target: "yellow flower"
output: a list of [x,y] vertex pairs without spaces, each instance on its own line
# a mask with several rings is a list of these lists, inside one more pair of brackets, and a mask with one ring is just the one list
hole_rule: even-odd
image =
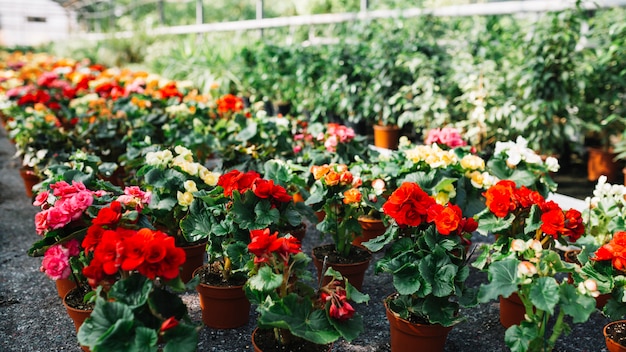
[[460,162],[461,166],[465,169],[472,170],[484,170],[485,166],[485,161],[481,158],[480,157],[475,155],[470,154],[463,157]]
[[188,180],[184,182],[184,187],[186,191],[186,193],[189,192],[193,193],[198,191],[196,183],[192,180]]
[[435,195],[435,199],[437,203],[441,205],[445,205],[449,203],[450,198],[449,194],[445,192],[440,192]]
[[209,171],[206,167],[202,166],[201,166],[198,173],[199,178],[201,178],[207,185],[212,186],[216,186],[220,175],[216,173]]
[[177,198],[178,202],[181,206],[186,208],[186,207],[190,206],[194,199],[193,195],[191,192],[187,192],[183,193],[179,191],[177,193]]

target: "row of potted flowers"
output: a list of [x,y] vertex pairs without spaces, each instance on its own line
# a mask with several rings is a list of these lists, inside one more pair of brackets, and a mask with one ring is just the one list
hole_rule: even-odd
[[[186,273],[180,281],[174,273],[184,259],[175,248],[197,243],[209,254],[207,264],[197,279],[217,276],[219,282],[237,278],[260,313],[258,325],[276,329],[276,336],[285,344],[290,334],[323,344],[341,337],[350,340],[360,332],[347,298],[361,303],[367,299],[355,290],[358,280],[334,271],[331,253],[315,255],[322,262],[318,274],[331,276],[321,287],[305,288],[295,278],[308,278],[304,270],[309,260],[292,237],[305,218],[331,237],[336,256],[344,258],[360,250],[351,243],[362,230],[357,220],[364,215],[377,216],[391,225],[385,233],[364,244],[371,251],[387,250],[384,258],[375,264],[378,271],[392,273],[397,294],[385,302],[396,317],[452,327],[460,318],[459,308],[517,293],[529,317],[506,333],[511,350],[549,349],[563,330],[563,315],[573,315],[575,323],[586,320],[591,312],[590,296],[613,292],[616,299],[604,311],[617,319],[621,296],[619,236],[611,235],[624,229],[619,189],[609,204],[594,204],[584,216],[574,210],[565,210],[545,199],[556,187],[549,174],[559,169],[555,158],[543,159],[527,147],[524,139],[495,145],[493,156],[483,158],[473,153],[471,147],[459,145],[460,135],[433,131],[428,145],[415,145],[403,139],[398,151],[370,151],[352,130],[339,124],[310,125],[301,133],[305,124],[297,119],[264,116],[263,110],[246,109],[239,98],[227,95],[214,100],[191,92],[183,96],[176,81],[159,86],[142,74],[125,73],[112,78],[111,71],[97,66],[88,69],[101,73],[82,95],[69,100],[68,107],[90,94],[99,95],[87,116],[58,107],[44,94],[63,85],[59,73],[76,75],[69,81],[82,83],[86,69],[78,64],[46,64],[55,67],[51,75],[23,64],[18,75],[33,71],[38,84],[15,85],[4,113],[11,136],[27,130],[38,136],[48,131],[29,124],[29,119],[40,114],[58,126],[66,142],[82,135],[71,121],[86,118],[86,130],[100,129],[115,121],[108,138],[125,142],[116,158],[109,159],[113,148],[97,138],[94,148],[67,149],[69,156],[51,150],[36,150],[46,162],[35,204],[43,208],[35,220],[42,239],[31,247],[32,255],[44,255],[44,270],[54,277],[68,276],[70,271],[88,278],[93,287],[100,287],[101,306],[112,300],[139,310],[142,304],[160,305],[150,294],[165,296],[165,285],[181,291],[199,284]],[[138,336],[160,344],[176,331],[192,336],[198,332],[193,324],[177,323],[185,317],[184,309],[168,315],[155,311],[149,322],[136,325]],[[462,284],[467,277],[473,231],[500,235],[474,265],[490,273],[490,283],[476,291]],[[555,242],[572,243],[584,234],[586,239],[579,260],[584,267],[563,263],[555,250]],[[93,324],[97,314],[79,335],[80,342],[91,347],[117,340],[96,336],[105,330]],[[121,315],[108,323],[137,324],[122,306],[101,308],[99,315],[113,309]],[[195,110],[186,105],[185,116],[193,109],[194,119],[180,120],[181,100],[203,102]],[[110,163],[123,165],[122,179],[114,179],[118,187],[103,179],[111,176]],[[557,311],[559,322],[548,340],[545,321]],[[136,303],[124,301],[118,292],[139,292]],[[302,309],[297,319],[285,317],[304,301],[312,304]],[[571,282],[556,281],[555,272],[572,273]],[[110,242],[98,237],[96,249],[88,245],[95,235],[111,235]],[[216,155],[210,170],[200,153]],[[602,271],[608,279],[596,273],[607,259],[615,264]],[[117,224],[125,217],[132,232]],[[70,257],[82,259],[69,270]],[[573,303],[584,305],[585,310],[571,310]],[[196,142],[187,144],[180,136],[193,137]],[[78,252],[72,239],[83,239]],[[393,350],[405,344],[395,341],[392,333]],[[302,196],[305,202],[293,202],[293,195]],[[179,136],[168,142],[161,134]],[[231,136],[223,141],[214,131]],[[120,107],[126,97],[130,110]],[[159,115],[160,108],[173,113]],[[24,145],[36,148],[28,138]],[[318,210],[319,223],[311,213]],[[168,126],[160,131],[153,126]]]

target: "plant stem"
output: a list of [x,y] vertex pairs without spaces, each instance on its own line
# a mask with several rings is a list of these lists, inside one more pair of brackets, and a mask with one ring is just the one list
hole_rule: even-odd
[[559,309],[559,314],[555,323],[552,334],[549,339],[548,342],[549,351],[551,351],[557,340],[563,331],[565,327],[564,318],[565,314],[563,310]]

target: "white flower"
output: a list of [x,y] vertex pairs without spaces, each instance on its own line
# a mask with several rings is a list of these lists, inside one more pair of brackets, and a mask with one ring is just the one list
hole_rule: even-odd
[[524,240],[520,239],[514,239],[511,244],[511,250],[515,252],[522,252],[529,248],[527,244]]
[[215,173],[210,171],[205,167],[201,166],[199,170],[198,177],[202,179],[207,185],[212,186],[216,186],[220,175],[219,173]]
[[518,277],[522,278],[529,277],[533,276],[533,275],[537,274],[537,270],[536,266],[532,263],[528,261],[523,261],[518,264]]
[[556,172],[560,169],[560,165],[559,164],[558,159],[555,158],[550,156],[551,157],[547,157],[545,163],[548,169],[548,171],[552,172]]
[[175,152],[186,161],[193,161],[193,156],[192,152],[188,149],[180,145],[177,145],[174,149]]
[[172,153],[168,149],[163,151],[149,152],[146,155],[146,164],[154,166],[161,166],[165,167],[171,162],[173,157]]
[[600,294],[597,287],[597,282],[592,279],[588,279],[583,282],[579,283],[578,287],[577,285],[577,290],[582,294],[587,294],[593,297],[598,297]]

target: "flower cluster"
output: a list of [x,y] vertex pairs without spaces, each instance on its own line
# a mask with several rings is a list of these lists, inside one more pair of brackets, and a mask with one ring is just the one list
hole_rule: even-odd
[[[459,321],[458,311],[461,304],[469,306],[475,304],[475,300],[459,298],[471,296],[471,289],[465,287],[464,281],[468,273],[467,258],[472,232],[476,230],[478,225],[474,219],[463,216],[460,208],[454,204],[440,205],[414,182],[404,182],[392,193],[381,209],[393,220],[390,229],[381,236],[363,244],[371,250],[376,252],[388,245],[385,255],[376,265],[376,272],[388,272],[394,276],[393,281],[397,293],[388,299],[387,304],[390,309],[404,319],[415,320],[430,324],[438,323],[449,327]],[[412,275],[405,275],[410,271]]]
[[567,241],[571,243],[575,242],[584,234],[585,230],[581,214],[577,209],[562,210],[558,204],[553,201],[546,201],[538,191],[534,191],[524,186],[517,187],[514,181],[507,180],[501,180],[483,194],[486,200],[486,209],[478,217],[485,220],[490,219],[494,221],[486,221],[487,226],[479,229],[483,234],[487,231],[507,237],[528,239],[530,236],[542,241],[544,248],[550,246],[556,241]]
[[426,145],[434,144],[443,145],[449,148],[453,148],[467,145],[467,142],[464,141],[460,133],[456,128],[450,127],[444,127],[440,129],[436,128],[429,130],[425,142]]
[[101,193],[88,190],[82,182],[73,181],[71,185],[64,181],[60,181],[51,185],[52,195],[47,190],[39,193],[33,203],[34,206],[40,206],[42,210],[35,215],[35,222],[36,232],[40,235],[45,235],[48,231],[62,228],[70,223],[79,219],[94,202],[94,196],[98,196]]
[[186,243],[185,239],[180,235],[180,222],[189,212],[190,207],[195,198],[194,194],[202,190],[212,190],[217,184],[219,174],[210,171],[203,165],[194,161],[194,156],[190,150],[181,146],[176,146],[173,153],[168,149],[160,151],[148,152],[145,157],[145,166],[138,170],[137,175],[140,179],[140,185],[152,192],[152,200],[149,205],[148,212],[152,217],[156,227],[164,229],[168,234],[176,237],[179,244]]
[[326,127],[326,131],[318,133],[316,140],[322,143],[328,152],[337,152],[337,144],[343,144],[347,143],[351,141],[355,138],[355,133],[353,129],[337,123],[328,123]]
[[233,170],[219,177],[217,185],[222,187],[224,191],[224,195],[228,197],[232,196],[233,191],[236,191],[243,195],[247,190],[251,190],[257,197],[270,200],[275,208],[276,203],[292,201],[292,196],[288,194],[285,188],[279,185],[275,184],[273,180],[264,180],[256,171],[250,171],[243,173],[238,170]]
[[113,201],[109,207],[102,208],[87,231],[82,243],[86,255],[92,255],[89,265],[83,269],[83,273],[91,286],[95,288],[104,281],[116,281],[121,271],[128,272],[137,271],[142,275],[152,280],[158,277],[168,280],[176,278],[179,274],[179,267],[185,262],[185,252],[181,249],[176,247],[174,238],[160,231],[147,228],[136,229],[135,226],[124,226],[121,222],[123,218],[133,216],[129,213],[126,213],[120,202]]
[[557,172],[560,167],[558,161],[555,157],[549,156],[544,159],[534,151],[527,147],[528,143],[523,137],[519,136],[516,141],[500,142],[496,142],[494,153],[488,162],[488,168],[492,174],[502,180],[514,180],[522,185],[538,191],[545,197],[551,192],[555,192],[557,186],[550,176],[550,172]]
[[613,233],[626,230],[626,225],[623,219],[626,218],[626,186],[606,183],[607,177],[603,175],[598,180],[592,197],[586,198],[585,202],[587,206],[583,212],[583,218],[586,224],[586,235],[590,235],[595,244],[599,246],[607,242],[611,237]]
[[216,100],[217,110],[220,116],[230,116],[229,114],[240,112],[244,109],[244,104],[241,98],[231,94],[226,94]]
[[342,256],[346,257],[350,251],[350,245],[356,235],[359,235],[361,230],[358,220],[362,198],[362,194],[359,188],[362,183],[361,179],[353,175],[345,164],[325,164],[320,166],[316,165],[312,166],[310,170],[315,180],[309,197],[306,201],[306,205],[311,205],[314,211],[324,211],[324,219],[316,226],[323,234],[330,233],[334,242],[336,251]]
[[[366,302],[369,298],[356,290],[348,282],[345,289],[334,279],[316,292],[302,282],[310,279],[310,273],[307,268],[310,260],[302,251],[300,242],[289,235],[280,238],[276,232],[271,235],[269,228],[250,231],[251,242],[247,245],[249,252],[253,254],[253,267],[245,287],[246,294],[252,303],[256,304],[259,315],[257,322],[261,329],[274,328],[274,335],[283,346],[292,343],[291,335],[311,341],[318,344],[327,344],[341,337],[350,342],[362,331],[362,320],[348,301],[352,299],[358,303]],[[341,279],[336,271],[333,275],[335,279]],[[316,324],[307,324],[311,321],[316,321]]]
[[599,248],[595,253],[595,256],[591,258],[596,261],[608,261],[610,260],[614,268],[619,271],[626,273],[626,231],[621,231],[616,233],[615,233],[610,241]]

